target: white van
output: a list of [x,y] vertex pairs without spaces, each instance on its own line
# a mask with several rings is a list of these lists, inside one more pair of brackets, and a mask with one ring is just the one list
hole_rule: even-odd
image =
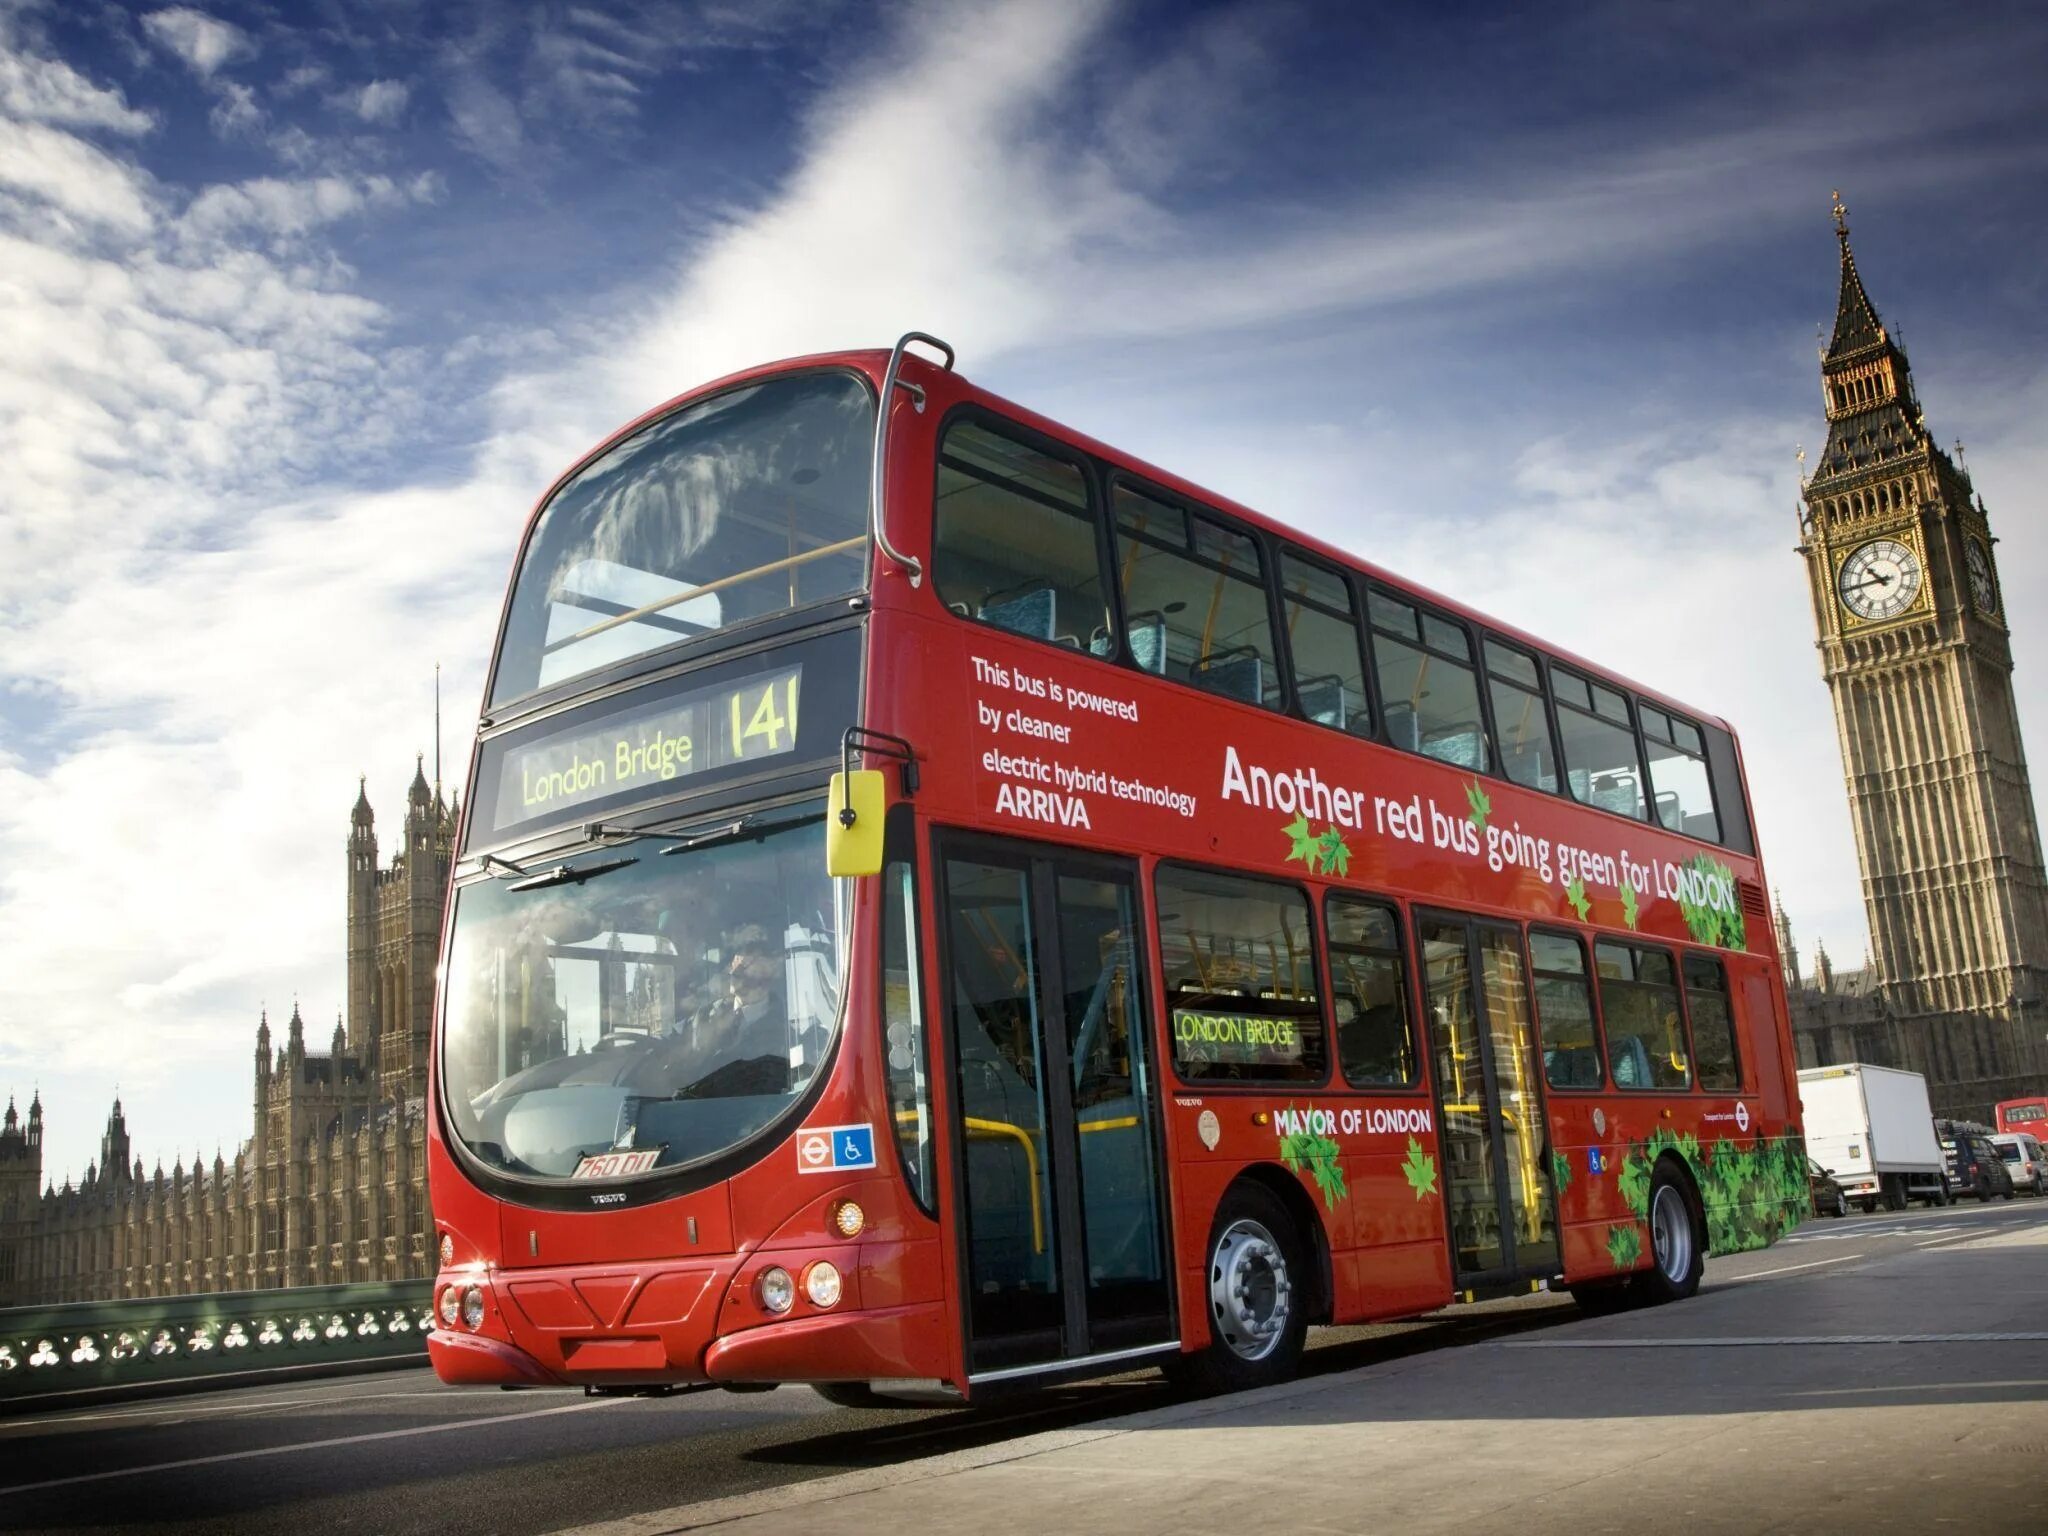
[[1989,1137],[2009,1171],[2015,1190],[2028,1191],[2038,1197],[2044,1194],[2044,1185],[2048,1185],[2048,1153],[2034,1136],[2026,1133],[1999,1133]]

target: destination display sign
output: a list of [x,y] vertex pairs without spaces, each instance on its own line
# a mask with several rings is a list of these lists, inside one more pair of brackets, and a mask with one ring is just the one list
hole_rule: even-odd
[[1184,1067],[1197,1064],[1258,1067],[1264,1069],[1299,1067],[1303,1059],[1304,1045],[1296,1020],[1285,1017],[1176,1008],[1172,1016],[1176,1060]]
[[718,686],[666,697],[647,707],[586,728],[569,728],[514,747],[505,753],[497,776],[493,828],[501,829],[735,764],[794,753],[797,745],[803,667],[799,662]]

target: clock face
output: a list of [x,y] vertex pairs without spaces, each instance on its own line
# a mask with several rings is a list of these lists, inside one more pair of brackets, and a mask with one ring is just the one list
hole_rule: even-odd
[[1838,577],[1838,596],[1851,613],[1864,620],[1884,620],[1898,616],[1910,608],[1919,595],[1923,577],[1921,563],[1912,549],[1897,540],[1877,539],[1859,547],[1843,562]]
[[1979,540],[1972,538],[1965,543],[1967,573],[1973,601],[1980,612],[1987,614],[1996,613],[1997,595],[1989,552]]

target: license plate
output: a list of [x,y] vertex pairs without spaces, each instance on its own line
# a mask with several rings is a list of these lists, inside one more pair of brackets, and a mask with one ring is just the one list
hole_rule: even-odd
[[648,1171],[654,1167],[660,1155],[660,1148],[608,1152],[583,1156],[571,1176],[576,1179],[593,1179],[619,1177]]

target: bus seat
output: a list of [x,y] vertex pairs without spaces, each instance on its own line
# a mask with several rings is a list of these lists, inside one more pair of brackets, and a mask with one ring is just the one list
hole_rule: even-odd
[[1166,655],[1166,627],[1163,613],[1156,611],[1142,611],[1128,615],[1127,625],[1129,645],[1133,659],[1140,668],[1157,675],[1164,675]]
[[1048,585],[1038,584],[993,595],[981,603],[977,616],[983,621],[1016,633],[1044,640],[1052,640],[1055,634],[1056,596],[1053,588]]
[[1633,817],[1639,816],[1638,799],[1635,788],[1631,783],[1595,783],[1588,803],[1607,810]]
[[1263,659],[1258,651],[1249,646],[1205,656],[1191,667],[1189,681],[1204,690],[1255,704],[1263,701]]
[[1442,761],[1477,770],[1486,767],[1483,732],[1475,722],[1461,722],[1432,733],[1423,740],[1420,750],[1423,754]]
[[1114,638],[1106,626],[1097,626],[1091,635],[1087,648],[1090,654],[1097,657],[1112,657],[1115,653],[1115,645]]
[[1338,673],[1302,678],[1297,689],[1303,714],[1315,722],[1343,729],[1348,725],[1348,698],[1342,677]]
[[1387,704],[1385,711],[1385,725],[1388,736],[1394,745],[1410,751],[1419,750],[1416,715],[1413,707],[1403,701]]

